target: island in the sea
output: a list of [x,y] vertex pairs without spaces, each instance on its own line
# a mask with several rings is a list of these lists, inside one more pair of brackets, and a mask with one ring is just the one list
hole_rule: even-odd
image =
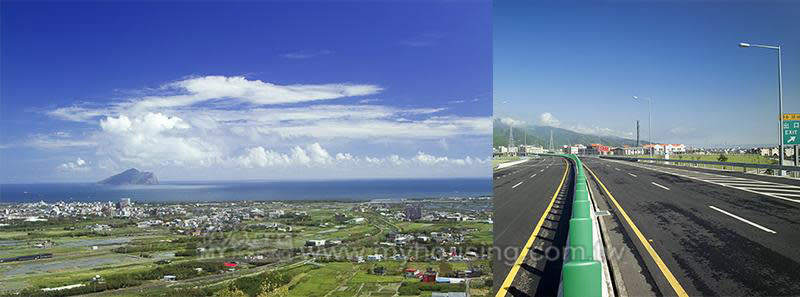
[[134,168],[131,168],[120,173],[107,178],[98,182],[98,184],[107,185],[155,185],[159,184],[158,180],[153,172],[148,172],[140,171]]

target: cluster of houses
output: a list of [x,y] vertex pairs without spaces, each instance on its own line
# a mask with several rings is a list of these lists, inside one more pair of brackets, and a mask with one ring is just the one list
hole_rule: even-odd
[[[651,153],[661,155],[661,154],[686,153],[688,148],[683,144],[647,144],[635,147],[631,146],[613,147],[595,143],[587,145],[581,144],[567,145],[561,146],[560,153],[583,155],[638,155]],[[543,147],[530,145],[521,145],[517,147],[510,147],[500,146],[493,149],[495,155],[525,156],[535,154],[548,153]]]

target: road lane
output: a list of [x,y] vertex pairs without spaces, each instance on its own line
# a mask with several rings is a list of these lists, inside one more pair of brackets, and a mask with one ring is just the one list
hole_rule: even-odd
[[[533,242],[534,249],[530,253],[539,253],[550,245],[557,244],[564,239],[557,236],[556,223],[560,218],[559,214],[566,211],[564,199],[554,197],[560,186],[565,189],[571,182],[571,174],[564,159],[557,157],[542,157],[541,159],[527,162],[508,168],[500,178],[494,180],[494,247],[499,253],[493,260],[493,269],[495,277],[495,289],[502,285],[522,249],[531,240],[531,236],[539,220],[545,220]],[[515,296],[525,290],[525,294],[532,292],[556,292],[560,275],[560,266],[557,275],[553,273],[555,264],[545,267],[545,263],[531,263],[528,258],[515,275],[513,290],[509,296]],[[547,213],[551,201],[559,201],[550,208]],[[531,275],[533,271],[542,275]],[[540,284],[541,279],[546,280]],[[565,178],[565,172],[569,173]]]
[[[631,165],[594,158],[583,158],[585,163],[605,185],[639,228],[690,296],[800,296],[800,254],[800,204],[767,196]],[[659,286],[662,295],[675,295],[674,291],[665,286]],[[649,259],[647,271],[654,275],[658,270],[651,267],[653,261]],[[775,233],[756,228],[745,221],[752,222]],[[619,217],[619,208],[614,211]],[[658,274],[654,278],[664,278]]]

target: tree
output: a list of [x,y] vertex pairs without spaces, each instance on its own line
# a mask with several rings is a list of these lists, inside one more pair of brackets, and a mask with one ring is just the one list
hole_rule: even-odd
[[283,286],[269,292],[263,291],[256,296],[258,297],[287,297],[289,293],[288,290],[288,286]]
[[439,274],[443,276],[450,276],[452,273],[452,266],[448,263],[444,261],[441,261],[439,265]]
[[231,285],[221,290],[216,292],[213,296],[216,297],[249,297],[248,295],[239,289],[234,286]]

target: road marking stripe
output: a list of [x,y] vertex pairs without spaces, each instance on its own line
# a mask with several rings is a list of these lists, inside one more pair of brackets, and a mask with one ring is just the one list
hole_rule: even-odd
[[659,187],[664,189],[666,190],[670,190],[669,188],[662,185],[658,184],[654,182],[651,182],[651,184],[652,184]]
[[663,261],[641,232],[632,221],[630,218],[614,197],[589,167],[584,164],[584,166],[607,194],[608,196],[620,212],[623,217],[647,251],[669,283],[678,296],[683,297],[688,297],[688,295]]
[[724,210],[718,208],[714,206],[708,206],[711,208],[717,211],[737,219],[762,230],[769,233],[776,234],[776,232],[770,229],[764,227],[755,223],[728,212]]
[[513,188],[511,189],[515,188],[523,183],[524,182],[520,182],[518,183],[511,187]]
[[534,174],[530,176],[532,178],[536,176],[538,174]]
[[535,239],[537,237],[540,230],[556,199],[560,193],[568,173],[570,166],[566,159],[561,159],[566,163],[565,170],[560,183],[549,204],[536,225],[532,233],[505,279],[495,297],[505,297],[514,279],[531,247],[532,247]]
[[[765,188],[750,186],[741,186],[741,187],[746,189],[763,191],[770,192],[786,192],[795,193],[799,191],[796,189],[781,189]],[[782,194],[780,193],[772,193],[775,194]]]
[[629,175],[633,177],[637,177],[637,175],[630,173],[628,173]]
[[614,169],[618,171],[620,171],[620,169],[615,167]]
[[800,194],[795,194],[779,193],[775,193],[776,195],[789,196],[800,197]]
[[[756,191],[728,184],[721,182],[714,181],[703,178],[695,177],[688,174],[677,173],[672,171],[662,170],[658,168],[653,168],[652,166],[630,165],[631,166],[636,166],[648,169],[653,171],[671,174],[677,176],[696,180],[716,185],[735,189],[769,197],[788,201],[798,203],[800,203],[800,200],[797,200],[779,196],[777,195],[788,195],[781,193],[769,193]],[[723,177],[727,177],[722,175],[715,175],[707,174],[712,176]],[[690,173],[693,171],[685,170],[681,170],[684,172]]]

